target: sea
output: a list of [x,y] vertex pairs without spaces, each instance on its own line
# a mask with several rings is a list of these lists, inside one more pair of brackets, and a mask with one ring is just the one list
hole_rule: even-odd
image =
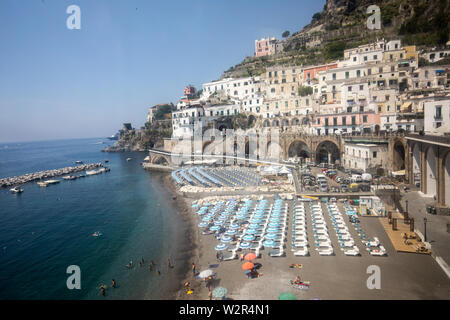
[[[161,182],[161,174],[150,173],[142,168],[141,163],[148,154],[141,152],[119,153],[105,153],[100,151],[114,142],[101,138],[9,143],[0,144],[0,178],[16,176],[28,173],[72,166],[78,160],[88,163],[101,162],[110,168],[110,172],[69,181],[60,179],[61,183],[42,188],[34,182],[21,185],[25,192],[13,195],[8,188],[0,189],[0,299],[165,299],[171,296],[181,280],[167,266],[167,259],[171,259],[173,264],[180,263],[180,244],[186,226],[175,210],[172,197]],[[68,288],[67,282],[73,271],[67,272],[70,266],[79,266],[80,288]],[[105,297],[100,292],[100,287],[103,283],[107,287]],[[148,266],[152,259],[156,264],[151,271]],[[132,260],[134,267],[130,269],[125,266]],[[117,288],[111,286],[112,278],[117,282]],[[103,236],[97,237],[92,235],[99,231]],[[144,259],[143,267],[139,266],[140,259]]]

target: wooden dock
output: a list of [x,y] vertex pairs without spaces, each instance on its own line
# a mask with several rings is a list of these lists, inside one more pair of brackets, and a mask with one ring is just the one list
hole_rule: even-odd
[[[388,236],[392,244],[397,252],[402,252],[424,254],[431,254],[431,251],[427,249],[423,250],[417,250],[421,247],[424,247],[424,243],[423,243],[418,235],[410,231],[410,225],[403,223],[403,217],[401,214],[394,212],[393,214],[393,218],[397,218],[397,225],[396,230],[392,230],[392,224],[389,224],[388,217],[382,217],[378,218],[380,222]],[[404,233],[408,234],[407,245],[405,242],[404,237]]]

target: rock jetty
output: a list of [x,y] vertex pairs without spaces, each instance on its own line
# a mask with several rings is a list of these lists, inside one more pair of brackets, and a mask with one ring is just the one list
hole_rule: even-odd
[[102,163],[95,163],[93,164],[83,164],[83,165],[67,167],[63,168],[44,171],[22,175],[21,176],[4,178],[0,179],[0,188],[8,187],[22,184],[38,180],[46,179],[63,175],[66,175],[74,172],[78,172],[82,171],[89,170],[103,166]]

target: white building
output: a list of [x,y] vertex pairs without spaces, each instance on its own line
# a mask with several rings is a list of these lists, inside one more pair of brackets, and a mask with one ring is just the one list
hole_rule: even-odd
[[349,168],[359,169],[364,171],[370,168],[383,165],[383,159],[387,159],[387,144],[364,144],[360,143],[356,144],[347,144],[346,142],[344,149],[343,163],[344,167]]
[[424,131],[427,133],[439,133],[441,134],[450,132],[450,99],[445,100],[424,102]]

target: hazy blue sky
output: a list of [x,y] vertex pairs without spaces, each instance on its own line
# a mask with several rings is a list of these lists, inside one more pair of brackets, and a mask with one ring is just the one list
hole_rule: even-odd
[[[79,137],[93,137],[108,136],[116,132],[124,122],[131,122],[137,128],[143,125],[149,105],[164,102],[175,102],[182,95],[185,84],[194,84],[198,89],[201,84],[219,78],[222,72],[254,52],[254,40],[268,35],[280,38],[283,31],[288,30],[292,33],[299,30],[309,22],[314,13],[322,10],[325,0],[314,1],[304,0],[223,0],[183,1],[119,0],[0,0],[0,142],[25,141]],[[74,4],[81,8],[81,30],[70,30],[66,28],[67,7]]]

